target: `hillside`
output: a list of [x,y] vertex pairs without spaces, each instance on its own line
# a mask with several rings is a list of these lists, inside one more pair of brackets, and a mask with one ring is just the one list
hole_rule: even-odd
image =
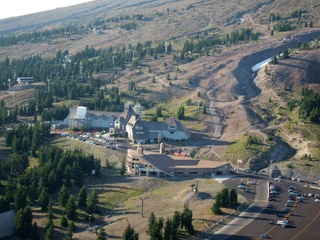
[[[59,50],[68,52],[73,62],[78,52],[91,48],[113,53],[107,58],[110,64],[113,56],[125,49],[128,59],[123,66],[116,65],[106,70],[92,72],[93,81],[102,81],[100,89],[106,92],[113,87],[118,87],[125,101],[139,101],[148,103],[150,107],[142,115],[147,119],[155,113],[157,107],[163,107],[163,116],[174,116],[181,105],[186,108],[186,116],[183,122],[192,133],[192,140],[185,142],[166,142],[170,147],[191,149],[199,158],[236,163],[236,159],[241,158],[245,163],[241,166],[257,170],[267,168],[271,162],[276,173],[305,180],[319,181],[320,165],[320,125],[299,116],[302,89],[307,87],[319,92],[320,62],[319,40],[320,28],[319,3],[310,4],[307,0],[299,1],[298,5],[292,1],[274,0],[241,1],[237,0],[172,0],[168,1],[144,0],[126,1],[98,0],[72,7],[59,9],[0,21],[1,61],[26,58],[38,55],[45,59],[54,58]],[[199,183],[203,189],[202,196],[194,196],[189,193],[193,179],[178,179],[176,183],[160,179],[140,179],[128,177],[114,177],[107,169],[103,169],[104,179],[86,179],[89,188],[99,190],[102,213],[96,224],[105,224],[110,239],[120,238],[126,224],[130,223],[146,238],[145,228],[148,218],[140,218],[140,195],[148,197],[146,212],[156,208],[156,214],[164,216],[171,214],[174,209],[181,209],[186,201],[193,209],[198,232],[206,230],[205,223],[209,225],[216,221],[208,210],[212,202],[212,184],[217,190],[222,186],[211,179],[200,179]],[[115,155],[76,143],[72,140],[57,138],[52,143],[68,149],[76,146],[88,150],[104,163],[108,159],[118,166],[123,155]],[[35,89],[16,90],[15,95],[1,90],[1,97],[9,108],[20,104],[35,95]],[[163,43],[172,45],[172,51],[145,57],[136,56],[131,58],[133,46],[154,47]],[[223,41],[182,52],[185,46],[192,43],[197,46],[200,42],[219,38],[228,41],[238,33],[247,30],[252,31],[251,38],[238,40],[232,43]],[[280,58],[278,64],[269,64],[253,75],[252,66],[285,50],[290,49],[289,57],[285,59]],[[86,214],[82,211],[77,233],[78,239],[94,239],[96,235],[86,232]],[[70,106],[78,103],[78,100],[62,100],[53,104]],[[292,30],[270,32],[272,28],[293,26]],[[45,89],[46,79],[39,79],[37,87]],[[311,41],[308,47],[298,49],[297,45]],[[295,99],[296,105],[290,110],[287,103]],[[6,43],[15,40],[14,36],[26,36],[15,43]],[[44,213],[37,210],[36,217],[44,220]],[[135,85],[135,91],[129,91],[128,86],[132,81]],[[206,115],[201,111],[200,104],[207,106]],[[61,228],[55,233],[61,237],[65,230]],[[56,216],[60,216],[62,210],[56,206]],[[52,82],[59,81],[58,76],[52,75]],[[43,229],[46,221],[39,221],[39,226]],[[257,31],[260,38],[251,39]],[[56,29],[60,30],[52,34],[46,34]],[[96,56],[86,61],[95,61]],[[83,68],[84,75],[89,70]],[[78,189],[71,189],[76,194]],[[168,198],[171,204],[169,209]]]

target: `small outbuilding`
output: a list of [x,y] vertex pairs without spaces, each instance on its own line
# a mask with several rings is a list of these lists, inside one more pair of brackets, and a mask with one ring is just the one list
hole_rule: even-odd
[[14,235],[15,218],[15,214],[13,210],[9,210],[11,211],[4,212],[0,214],[0,239],[2,239]]

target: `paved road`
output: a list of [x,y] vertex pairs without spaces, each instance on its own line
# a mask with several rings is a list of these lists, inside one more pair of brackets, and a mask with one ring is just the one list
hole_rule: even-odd
[[[251,206],[229,224],[215,233],[214,237],[209,238],[211,239],[228,240],[244,239],[248,240],[259,239],[260,234],[265,233],[273,239],[289,239],[294,240],[307,239],[320,239],[320,233],[319,229],[320,223],[320,203],[314,203],[314,197],[307,197],[303,203],[297,203],[293,210],[293,212],[297,213],[297,216],[288,216],[289,220],[296,226],[293,228],[283,228],[279,226],[270,225],[269,222],[271,220],[275,221],[281,219],[275,215],[277,212],[282,210],[288,199],[288,187],[292,185],[295,186],[303,192],[308,193],[320,193],[320,189],[306,188],[303,183],[296,182],[289,180],[281,180],[281,182],[276,182],[280,189],[278,196],[275,201],[269,202],[274,205],[274,209],[265,209],[264,207],[267,202],[267,186],[269,179],[267,176],[259,175],[257,180],[257,185],[253,187],[254,193],[244,193],[244,196],[250,201],[255,201]],[[223,182],[227,187],[233,187],[239,183],[240,179],[238,178],[234,178]],[[255,176],[250,175],[250,178]]]
[[[248,225],[257,218],[263,209],[267,201],[266,200],[268,196],[268,192],[266,191],[268,188],[268,182],[263,178],[254,176],[252,177],[256,177],[254,180],[255,184],[251,185],[250,190],[251,188],[252,192],[248,193],[241,190],[237,190],[242,192],[240,194],[244,196],[250,202],[252,202],[247,209],[244,210],[238,217],[233,220],[227,225],[215,233],[210,239],[222,240],[229,239],[231,235],[235,235],[238,232],[244,227]],[[226,187],[233,188],[237,187],[240,182],[246,182],[249,178],[240,176],[224,181],[223,183]],[[245,236],[239,237],[235,239],[245,239]],[[250,180],[253,179],[250,175]]]

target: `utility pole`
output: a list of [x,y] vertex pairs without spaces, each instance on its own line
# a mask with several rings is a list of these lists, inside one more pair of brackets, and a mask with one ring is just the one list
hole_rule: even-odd
[[10,86],[11,80],[12,79],[8,79],[9,87],[9,93],[11,91],[10,87],[12,86]]
[[50,79],[47,79],[48,85],[48,93],[50,90]]
[[134,60],[135,56],[134,54],[135,52],[136,51],[132,50],[133,54],[133,59],[131,60]]
[[114,59],[115,61],[115,56],[112,56],[113,64],[113,70],[114,68],[115,62]]
[[143,214],[144,201],[144,197],[140,197],[141,201],[141,217],[144,217]]

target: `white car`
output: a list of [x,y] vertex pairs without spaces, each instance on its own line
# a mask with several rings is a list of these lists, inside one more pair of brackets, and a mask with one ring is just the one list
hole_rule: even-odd
[[287,199],[287,203],[294,203],[296,201],[292,200],[289,199],[288,201]]
[[247,187],[244,185],[239,185],[238,188],[241,189],[245,189]]
[[315,201],[316,202],[318,202],[319,204],[320,200],[320,199],[316,198]]
[[254,181],[250,181],[246,183],[249,184],[251,185],[256,183]]
[[277,225],[282,225],[287,224],[290,222],[287,220],[278,220],[277,223]]

